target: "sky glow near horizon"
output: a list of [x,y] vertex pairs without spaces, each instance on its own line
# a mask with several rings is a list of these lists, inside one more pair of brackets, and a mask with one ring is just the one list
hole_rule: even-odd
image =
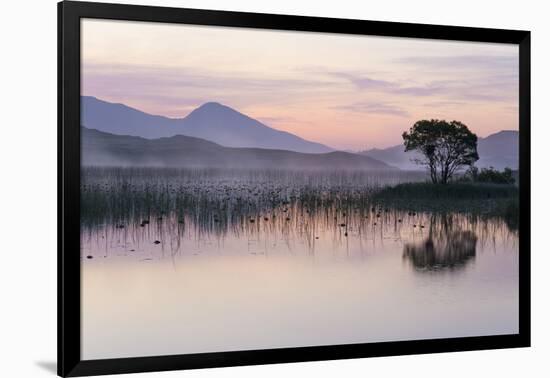
[[81,81],[82,95],[94,96],[105,101],[122,103],[148,113],[180,119],[205,102],[216,101],[231,107],[276,129],[290,132],[306,139],[341,149],[357,150],[386,147],[402,143],[401,134],[420,119],[436,118],[462,121],[481,138],[501,130],[518,130],[519,55],[517,45],[461,42],[317,33],[121,21],[83,19],[81,26]]

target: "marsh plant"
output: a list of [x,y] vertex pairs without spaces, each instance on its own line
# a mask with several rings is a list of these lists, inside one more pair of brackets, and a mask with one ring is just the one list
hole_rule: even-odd
[[338,209],[342,212],[360,210],[365,212],[373,205],[371,199],[374,192],[382,187],[408,181],[423,181],[425,176],[421,173],[377,173],[354,172],[278,171],[252,171],[199,169],[116,168],[83,168],[81,180],[81,219],[84,228],[108,224],[122,226],[128,223],[140,224],[153,218],[158,219],[175,214],[181,221],[188,218],[201,225],[225,225],[245,220],[254,221],[258,218],[280,216],[306,212],[315,213]]
[[[404,208],[401,199],[410,205],[422,203],[413,201],[408,185],[431,188],[424,174],[411,172],[375,174],[362,172],[277,171],[161,169],[145,168],[89,168],[82,169],[81,206],[82,237],[117,241],[125,246],[143,243],[158,243],[176,253],[181,252],[182,240],[223,240],[227,235],[244,237],[253,240],[298,240],[306,246],[305,251],[314,251],[317,239],[329,235],[332,242],[341,243],[352,237],[365,241],[388,237],[399,239],[413,233],[421,235],[432,234],[437,225],[455,224],[461,230],[474,230],[476,234],[490,236],[506,226],[505,217],[472,211],[450,212],[452,207],[428,210]],[[438,194],[425,190],[427,198],[434,203],[438,203]],[[468,200],[468,194],[459,195],[453,192],[451,197]],[[410,247],[411,252],[406,254],[414,258],[419,247]],[[462,190],[447,186],[442,186],[447,190]],[[444,194],[444,202],[448,203],[448,193]]]

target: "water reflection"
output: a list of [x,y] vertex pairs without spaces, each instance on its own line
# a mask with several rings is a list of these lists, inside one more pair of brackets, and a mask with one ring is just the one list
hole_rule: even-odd
[[243,217],[227,222],[218,218],[207,220],[173,214],[151,219],[145,223],[108,224],[90,229],[81,229],[82,259],[103,258],[118,256],[153,259],[178,256],[204,254],[228,255],[250,254],[257,255],[282,254],[315,256],[338,255],[352,260],[383,251],[385,243],[391,242],[401,247],[402,259],[408,262],[417,270],[456,270],[475,260],[477,247],[496,249],[500,243],[515,248],[517,236],[502,219],[455,213],[426,213],[406,212],[373,206],[366,210],[360,209],[331,207],[309,211],[299,207],[288,205],[273,211],[269,216],[262,214],[255,217]]
[[428,233],[427,237],[420,242],[406,243],[403,248],[403,259],[411,263],[414,268],[419,271],[437,271],[446,270],[451,271],[464,268],[469,263],[475,261],[478,238],[476,233],[471,230],[464,230],[461,226],[456,224],[456,218],[446,213],[438,216],[432,215],[430,221]]
[[404,247],[403,257],[412,263],[415,269],[422,271],[436,271],[444,269],[455,270],[453,269],[462,268],[469,262],[475,260],[476,250],[477,238],[473,232],[469,231],[457,231],[447,235],[445,239],[435,239],[430,236],[422,242],[417,244],[407,243]]
[[[412,214],[377,208],[368,211],[335,209],[300,214],[295,207],[288,207],[289,219],[278,212],[275,219],[249,218],[209,229],[190,217],[182,219],[169,214],[160,219],[151,218],[149,224],[109,224],[84,231],[82,235],[82,332],[84,358],[107,358],[365,342],[517,333],[517,234],[511,232],[502,220],[475,218],[461,214],[439,215],[420,213]],[[445,271],[453,274],[414,274],[420,271]],[[415,268],[402,263],[403,258]]]
[[[83,189],[81,206],[82,340],[82,358],[88,359],[339,344],[445,337],[457,337],[516,333],[518,328],[518,235],[503,218],[460,213],[449,214],[401,211],[373,201],[362,186],[367,177],[331,177],[329,183],[317,177],[276,177],[281,182],[273,184],[271,173],[261,185],[258,180],[212,181],[210,185],[197,184],[197,172],[191,176],[171,177],[166,182],[149,177],[128,183],[115,178],[106,183],[88,182]],[[453,274],[415,274],[421,271],[445,271]]]

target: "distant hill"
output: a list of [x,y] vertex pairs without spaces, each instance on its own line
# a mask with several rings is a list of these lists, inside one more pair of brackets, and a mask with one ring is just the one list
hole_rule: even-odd
[[[478,138],[478,153],[480,158],[475,165],[480,168],[493,166],[491,167],[501,170],[507,167],[514,169],[518,169],[519,163],[519,134],[517,131],[508,130],[495,133],[483,138]],[[384,149],[371,149],[360,153],[404,170],[417,170],[423,168],[411,161],[421,156],[415,152],[404,152],[404,145],[398,145]]]
[[479,167],[493,167],[501,170],[507,167],[511,168],[515,170],[519,168],[519,131],[506,130],[492,134],[485,138],[478,139],[478,151],[480,158],[476,164]]
[[359,153],[376,159],[384,162],[388,164],[399,168],[405,170],[414,170],[425,169],[420,166],[414,163],[413,159],[421,157],[421,155],[415,152],[410,152],[404,153],[404,145],[398,145],[383,149],[372,149],[365,151]]
[[81,96],[81,124],[85,127],[119,135],[137,136],[150,139],[183,135],[204,139],[228,147],[247,147],[273,149],[281,149],[299,152],[312,153],[321,153],[333,151],[330,147],[306,140],[290,133],[274,129],[227,106],[213,102],[206,103],[194,110],[184,118],[176,119],[148,114],[125,105],[107,102],[93,97]]
[[215,143],[198,138],[179,135],[175,136],[156,139],[147,139],[140,137],[116,135],[82,127],[81,140],[82,162],[83,166],[138,166],[235,168],[258,169],[280,169],[284,168],[299,169],[344,170],[369,170],[376,171],[397,169],[367,156],[345,152],[332,152],[317,154],[312,154],[281,150],[252,148],[237,148],[225,147]]

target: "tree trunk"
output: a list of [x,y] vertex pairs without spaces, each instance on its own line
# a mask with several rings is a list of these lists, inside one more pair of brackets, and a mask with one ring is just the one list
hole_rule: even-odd
[[447,164],[445,164],[442,170],[442,181],[441,179],[442,184],[447,184],[447,183],[449,179],[449,165]]
[[429,166],[430,172],[430,176],[433,184],[437,184],[438,180],[437,179],[437,169],[435,165],[431,165]]

